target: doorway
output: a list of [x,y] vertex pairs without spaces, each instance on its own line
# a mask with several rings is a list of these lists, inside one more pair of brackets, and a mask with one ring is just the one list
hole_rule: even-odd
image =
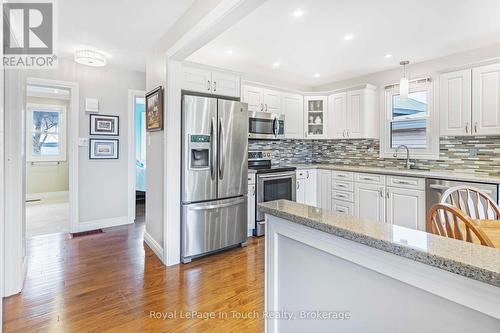
[[131,199],[129,203],[129,208],[133,211],[132,215],[137,223],[145,222],[146,189],[146,172],[147,168],[146,157],[146,147],[147,143],[146,128],[145,91],[129,90],[129,127],[131,135],[129,137],[129,153],[130,159],[129,163],[130,191],[129,196]]
[[69,210],[69,164],[67,151],[68,133],[68,125],[67,116],[70,109],[71,91],[66,88],[60,88],[47,85],[27,84],[26,91],[26,203],[26,238],[57,233],[66,233],[70,231]]

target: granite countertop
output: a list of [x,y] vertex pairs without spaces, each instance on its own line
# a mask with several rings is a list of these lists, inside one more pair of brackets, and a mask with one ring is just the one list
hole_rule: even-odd
[[350,166],[334,164],[310,163],[306,163],[304,164],[287,164],[287,166],[292,166],[298,169],[312,169],[310,168],[333,170],[356,172],[374,173],[381,174],[403,176],[409,176],[423,178],[433,178],[473,182],[478,182],[500,184],[500,176],[493,176],[468,173],[460,173],[451,171],[433,170],[428,171],[424,170],[412,169],[409,170],[392,168],[354,166]]
[[458,240],[450,239],[420,231],[398,226],[375,222],[371,220],[359,218],[343,214],[335,213],[318,208],[285,200],[279,200],[259,204],[261,211],[277,217],[359,243],[432,266],[482,282],[495,286],[500,288],[500,249],[491,248]]

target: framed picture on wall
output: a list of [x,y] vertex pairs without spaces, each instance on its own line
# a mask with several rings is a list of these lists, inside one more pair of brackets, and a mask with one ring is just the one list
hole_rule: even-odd
[[146,94],[146,127],[147,131],[159,131],[163,130],[163,90],[161,86]]
[[93,114],[92,114],[90,116],[90,135],[114,136],[119,136],[119,116]]
[[96,159],[119,159],[119,139],[99,139],[89,138],[89,159],[93,160]]

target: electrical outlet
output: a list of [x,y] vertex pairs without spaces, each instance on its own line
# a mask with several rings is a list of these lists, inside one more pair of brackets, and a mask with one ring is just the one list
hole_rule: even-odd
[[476,148],[470,148],[469,151],[469,158],[477,158],[478,154],[478,149]]

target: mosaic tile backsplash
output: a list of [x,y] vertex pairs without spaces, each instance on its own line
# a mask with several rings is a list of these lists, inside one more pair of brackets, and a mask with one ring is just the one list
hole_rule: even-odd
[[[351,139],[349,140],[311,140],[249,141],[249,150],[273,150],[275,157],[272,164],[309,163],[325,163],[345,165],[380,167],[391,167],[404,168],[404,151],[400,152],[401,160],[379,158],[379,139]],[[500,176],[500,135],[498,136],[454,137],[440,137],[440,158],[436,160],[412,160],[419,167],[435,170],[451,170],[456,172],[477,173]],[[471,147],[477,149],[477,157],[469,157]]]

